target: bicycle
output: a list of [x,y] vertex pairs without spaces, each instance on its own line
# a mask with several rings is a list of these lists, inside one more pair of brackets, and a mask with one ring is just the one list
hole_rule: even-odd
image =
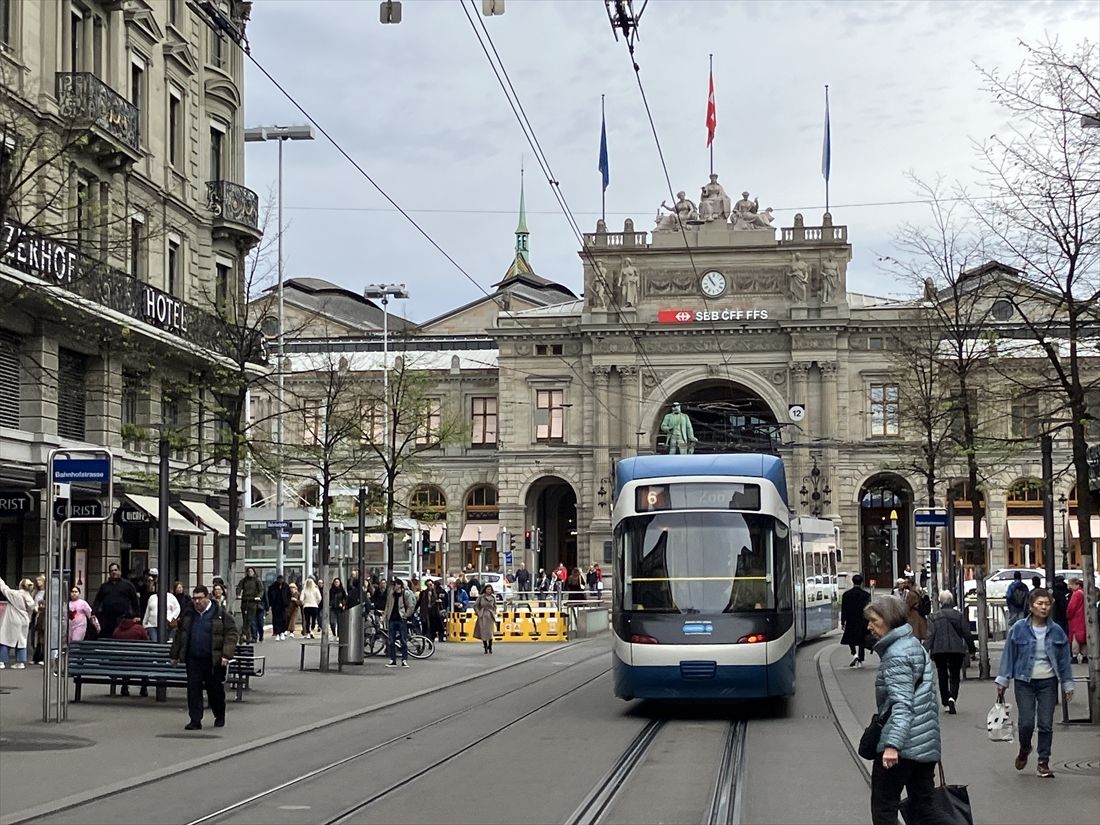
[[[373,656],[384,655],[388,649],[389,641],[388,631],[381,619],[381,614],[377,611],[369,611],[369,615],[365,635],[365,648],[368,655]],[[435,644],[429,638],[411,629],[408,635],[408,652],[412,658],[420,660],[429,658],[435,653]]]

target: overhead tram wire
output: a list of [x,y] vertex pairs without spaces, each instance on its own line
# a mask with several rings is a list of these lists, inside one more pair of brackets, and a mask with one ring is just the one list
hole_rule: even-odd
[[[459,3],[512,110],[561,209],[580,246],[581,251],[590,264],[594,278],[600,281],[610,304],[633,341],[638,352],[648,370],[656,376],[656,372],[645,350],[641,335],[626,317],[611,284],[601,275],[595,265],[596,261],[585,242],[584,233],[566,201],[559,182],[554,176],[549,161],[540,143],[484,21],[476,12],[472,15],[464,3]],[[486,40],[496,59],[495,64],[486,45]],[[485,40],[480,35],[475,20],[480,24]],[[474,0],[470,0],[470,5],[474,7]]]
[[[388,202],[453,266],[484,295],[505,311],[498,300],[483,287],[404,209],[397,203],[335,139],[259,61],[252,53],[231,37],[241,51],[276,88]],[[600,398],[593,385],[587,382],[573,363],[563,355],[554,356],[565,365],[609,416],[618,416]],[[192,7],[207,26],[217,33],[221,33],[225,30],[213,21],[199,7]],[[522,330],[537,338],[539,333],[517,320],[516,314],[509,311],[509,316]]]

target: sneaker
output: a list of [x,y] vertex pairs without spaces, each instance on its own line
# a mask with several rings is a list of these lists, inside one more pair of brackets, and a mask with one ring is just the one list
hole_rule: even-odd
[[1049,766],[1049,762],[1044,760],[1039,762],[1037,766],[1037,776],[1041,778],[1053,778],[1055,775]]
[[225,726],[225,721],[224,717],[220,717],[215,719],[214,723],[214,727],[221,728]]
[[385,665],[385,667],[390,668],[394,668],[398,667],[397,663],[395,662],[390,662]]
[[7,666],[5,662],[0,662],[0,670],[5,669]]
[[952,698],[949,698],[947,708],[947,712],[952,715],[957,715],[956,704],[956,700]]
[[858,658],[854,657],[848,666],[848,667],[853,669],[858,667],[859,661],[858,663]]
[[1019,771],[1024,769],[1027,765],[1030,749],[1027,750],[1021,749],[1016,758],[1014,764],[1015,769]]
[[401,663],[401,667],[404,668],[408,668],[410,667],[407,661],[403,660]]
[[202,722],[191,722],[186,725],[184,729],[188,731],[198,730],[202,729]]
[[864,662],[862,661],[857,660],[856,667],[858,669],[862,669],[864,666]]
[[26,668],[26,664],[22,662],[17,662],[12,665],[12,669],[24,669]]

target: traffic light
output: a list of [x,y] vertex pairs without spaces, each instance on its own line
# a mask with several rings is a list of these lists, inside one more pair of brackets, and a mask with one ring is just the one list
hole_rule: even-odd
[[421,541],[422,551],[425,555],[431,552],[431,546],[430,531],[424,530],[421,534]]
[[509,533],[509,551],[513,553],[516,551],[515,537]]
[[881,546],[886,547],[890,547],[890,532],[888,528],[879,528],[879,539]]
[[530,530],[526,530],[524,537],[524,546],[526,550],[530,550],[532,547],[532,534]]
[[540,528],[537,532],[537,539],[538,551],[541,555],[545,550],[545,536],[544,532]]

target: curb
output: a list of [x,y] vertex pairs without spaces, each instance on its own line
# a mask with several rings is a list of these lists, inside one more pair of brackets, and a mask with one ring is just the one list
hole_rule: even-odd
[[474,681],[581,644],[585,639],[538,652],[524,658],[447,683],[430,687],[416,692],[304,725],[294,729],[244,743],[109,785],[58,799],[46,804],[0,816],[0,825],[17,825],[125,791],[132,790],[140,786],[199,768],[308,733],[345,722],[368,714]]
[[859,756],[857,750],[865,725],[859,721],[840,687],[829,658],[835,649],[831,645],[819,651],[815,656],[815,664],[826,703],[832,714],[835,725],[842,740],[866,782],[870,786],[870,772],[867,761]]

